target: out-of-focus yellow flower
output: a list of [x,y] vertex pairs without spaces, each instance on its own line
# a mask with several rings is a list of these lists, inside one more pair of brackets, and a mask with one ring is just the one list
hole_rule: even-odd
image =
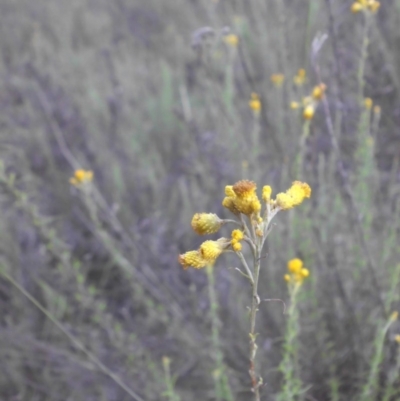
[[260,112],[262,105],[259,97],[258,94],[253,92],[251,95],[251,98],[249,102],[249,106],[252,111],[257,114]]
[[394,311],[390,316],[389,320],[393,322],[397,320],[398,319],[398,315],[399,315],[397,311]]
[[179,256],[178,260],[185,270],[189,267],[192,267],[197,269],[204,268],[208,263],[203,257],[199,251],[197,250],[192,250],[194,251],[189,251]]
[[312,94],[312,98],[316,100],[321,100],[323,97],[325,93],[327,87],[326,86],[324,83],[321,83],[313,88]]
[[395,340],[399,345],[400,343],[400,334],[396,334],[398,335],[395,335]]
[[294,181],[291,187],[284,193],[279,193],[276,198],[276,204],[283,210],[287,210],[292,208],[302,203],[305,198],[310,198],[311,194],[311,189],[309,185],[305,183],[298,181]]
[[362,5],[360,3],[356,2],[352,4],[351,8],[351,12],[356,13],[357,13],[363,10],[364,9]]
[[281,87],[285,79],[283,74],[272,74],[270,78],[272,83],[277,87]]
[[289,273],[284,275],[284,279],[289,283],[295,283],[302,284],[303,280],[308,277],[310,273],[309,270],[303,267],[303,261],[297,258],[296,258],[289,261],[288,262],[287,266]]
[[301,86],[305,83],[306,77],[306,73],[305,69],[299,69],[297,73],[293,79],[293,81],[297,86]]
[[381,107],[379,105],[375,105],[373,110],[374,114],[380,115],[381,113]]
[[196,213],[192,219],[191,225],[193,229],[197,234],[201,235],[212,234],[217,232],[223,224],[223,220],[220,219],[216,214],[210,213]]
[[73,178],[72,176],[69,180],[70,184],[71,184],[78,187],[78,186],[86,184],[92,181],[93,179],[93,172],[88,170],[81,169],[77,169],[74,173]]
[[256,185],[253,181],[243,180],[236,183],[232,186],[227,186],[225,189],[225,194],[228,196],[224,198],[222,205],[227,208],[235,214],[242,213],[249,216],[260,211],[261,205],[256,193]]
[[229,34],[223,37],[225,38],[223,39],[226,44],[232,47],[237,47],[238,43],[239,43],[239,39],[237,35],[233,34]]
[[377,12],[380,7],[380,2],[375,0],[357,0],[352,4],[351,8],[351,12],[356,13],[363,11],[365,12],[369,12],[373,14]]
[[298,258],[295,258],[288,261],[287,267],[289,272],[294,273],[300,273],[300,272],[303,267],[303,262],[302,260]]
[[370,98],[365,98],[364,101],[364,105],[367,110],[371,110],[371,109],[373,105],[373,100]]
[[310,104],[306,106],[303,111],[303,118],[306,120],[311,120],[313,117],[315,113],[315,106],[312,104]]
[[294,110],[298,109],[300,107],[300,103],[295,101],[292,101],[290,104],[290,108]]

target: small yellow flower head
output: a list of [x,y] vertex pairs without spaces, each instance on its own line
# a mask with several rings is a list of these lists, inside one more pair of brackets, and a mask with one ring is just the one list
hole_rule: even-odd
[[235,195],[243,199],[247,199],[252,198],[255,194],[256,188],[257,188],[256,184],[252,181],[246,180],[242,180],[235,183],[232,187],[232,189]]
[[217,232],[220,228],[224,222],[215,214],[209,213],[196,213],[193,217],[191,224],[192,227],[195,232],[200,235],[212,234]]
[[400,334],[397,334],[395,337],[395,341],[399,344],[400,344]]
[[93,173],[94,172],[81,169],[79,169],[74,172],[73,178],[72,176],[69,181],[72,185],[79,187],[78,186],[86,184],[92,181],[93,177]]
[[170,366],[171,360],[169,357],[165,356],[163,356],[162,359],[162,361],[164,368],[168,368]]
[[301,259],[297,258],[289,260],[287,266],[289,272],[294,273],[300,273],[303,267],[303,263]]
[[228,45],[232,47],[237,47],[238,43],[239,43],[239,39],[237,35],[233,34],[229,34],[224,37],[224,42]]
[[296,75],[293,79],[294,83],[298,86],[302,86],[304,83],[306,79],[306,73],[305,69],[299,69]]
[[373,105],[373,100],[370,98],[365,98],[364,101],[364,105],[367,110],[371,110],[371,109]]
[[289,273],[284,276],[285,281],[289,282],[293,282],[301,284],[304,280],[304,279],[308,277],[310,273],[309,270],[303,267],[303,263],[300,259],[296,258],[291,260],[290,260],[287,265]]
[[300,107],[300,103],[295,101],[292,101],[290,104],[290,108],[293,110],[295,110],[299,108]]
[[249,106],[252,111],[257,114],[259,113],[262,107],[260,99],[258,95],[259,94],[257,94],[253,92],[251,95],[251,98],[249,102]]
[[309,198],[311,195],[311,189],[309,185],[305,183],[298,181],[294,181],[291,187],[284,193],[279,193],[276,198],[276,204],[283,210],[287,210],[302,203],[305,198]]
[[254,213],[258,213],[261,209],[261,204],[257,196],[256,191],[256,185],[254,182],[246,180],[241,180],[233,185],[233,190],[236,196],[234,199],[234,203],[239,212],[246,215],[250,215]]
[[232,249],[236,252],[240,252],[242,249],[242,244],[239,242],[235,240],[233,240],[231,241]]
[[232,237],[232,239],[234,239],[238,241],[239,241],[243,240],[244,236],[244,235],[243,231],[239,230],[240,229],[237,229],[233,230],[231,235]]
[[272,74],[270,78],[272,83],[277,87],[281,87],[285,79],[283,74]]
[[352,4],[351,8],[351,12],[353,13],[357,13],[363,10],[364,8],[361,3],[356,2]]
[[268,185],[267,185],[263,187],[262,194],[262,198],[264,202],[268,203],[270,201],[272,192],[272,188]]
[[379,105],[375,105],[373,110],[374,114],[379,115],[381,114],[381,107]]
[[208,262],[208,264],[214,264],[216,260],[226,248],[228,244],[229,246],[230,241],[224,238],[221,238],[216,241],[210,240],[203,242],[200,247],[199,252],[204,260]]
[[312,98],[316,100],[321,100],[323,97],[327,88],[325,84],[322,83],[314,87],[312,93]]
[[310,104],[306,106],[303,111],[303,118],[306,120],[311,120],[313,117],[315,113],[315,106],[311,104]]
[[189,251],[184,254],[180,255],[179,256],[178,260],[185,270],[189,267],[193,267],[197,269],[204,268],[208,263],[203,257],[198,250],[192,250],[194,251]]
[[390,316],[389,320],[392,322],[396,321],[398,318],[398,312],[396,311],[394,311]]
[[374,0],[370,0],[367,7],[371,12],[372,13],[376,13],[380,7],[380,2]]

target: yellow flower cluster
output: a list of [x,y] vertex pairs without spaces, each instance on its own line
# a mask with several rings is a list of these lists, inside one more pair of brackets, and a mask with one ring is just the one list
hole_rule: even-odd
[[281,193],[277,194],[275,202],[278,207],[283,210],[287,210],[292,208],[301,204],[305,198],[310,198],[311,194],[311,189],[309,185],[305,183],[298,181],[294,181],[289,189],[285,193]]
[[306,79],[306,73],[305,69],[299,69],[296,75],[294,76],[293,81],[297,86],[301,86],[305,83]]
[[310,275],[309,270],[303,267],[303,261],[297,258],[290,260],[287,265],[287,268],[289,273],[284,275],[284,279],[289,283],[295,283],[302,284],[305,278],[306,278]]
[[292,101],[290,104],[291,109],[296,110],[302,107],[303,111],[302,110],[302,115],[305,120],[310,120],[314,117],[315,111],[319,101],[324,97],[327,88],[325,84],[322,83],[314,87],[310,95],[303,98],[302,104],[296,101]]
[[245,215],[249,216],[253,214],[258,214],[261,209],[261,204],[257,196],[256,191],[257,186],[253,181],[243,180],[236,183],[232,186],[226,186],[225,191],[226,196],[221,204],[232,212],[232,213],[237,214],[241,213]]
[[252,111],[256,114],[257,114],[260,112],[262,105],[259,97],[258,94],[253,92],[249,101],[249,106]]
[[380,2],[375,0],[356,0],[352,5],[350,10],[354,13],[363,12],[367,12],[373,14],[377,12],[380,7]]
[[218,232],[224,221],[220,219],[216,214],[208,213],[196,213],[192,219],[191,225],[193,229],[197,234],[201,235],[212,234]]
[[190,251],[185,253],[179,256],[178,260],[185,270],[190,266],[198,269],[206,267],[208,265],[213,265],[218,257],[228,248],[230,244],[230,240],[225,238],[221,238],[215,241],[211,240],[204,241],[198,250]]
[[231,243],[232,249],[236,252],[237,252],[241,251],[242,247],[242,244],[239,242],[244,239],[244,235],[243,231],[236,229],[237,230],[233,230],[231,236],[232,236]]
[[232,47],[237,47],[239,42],[239,39],[237,35],[233,34],[229,34],[223,37],[225,38],[223,39],[226,44]]
[[277,73],[279,74],[272,74],[270,78],[272,83],[277,87],[281,87],[284,82],[285,77],[283,76],[285,75],[281,74]]
[[[263,186],[262,195],[262,199],[265,203],[265,213],[263,218],[260,214],[261,208],[261,203],[256,192],[257,187],[254,182],[247,180],[241,180],[232,185],[225,186],[225,197],[223,200],[222,205],[238,217],[241,214],[250,218],[251,223],[254,227],[254,236],[261,237],[265,234],[265,229],[272,218],[281,210],[286,210],[298,205],[311,196],[311,189],[308,184],[298,181],[293,182],[292,185],[286,192],[277,194],[276,199],[271,199],[272,189],[269,185]],[[236,229],[231,232],[231,239],[223,237],[215,241],[211,240],[206,241],[201,244],[198,250],[193,250],[179,255],[179,261],[185,270],[190,266],[199,269],[209,265],[213,265],[218,257],[224,252],[229,251],[240,252],[242,248],[241,242],[244,238],[245,225],[241,229]],[[216,233],[220,229],[222,225],[228,222],[233,222],[230,220],[222,220],[216,214],[208,213],[197,213],[193,216],[191,224],[194,231],[201,235]]]
[[88,183],[92,181],[93,179],[93,172],[91,171],[81,169],[77,169],[74,173],[73,177],[70,178],[69,183],[77,187]]

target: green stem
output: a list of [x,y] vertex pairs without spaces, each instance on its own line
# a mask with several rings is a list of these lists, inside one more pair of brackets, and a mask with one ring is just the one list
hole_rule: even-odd
[[256,342],[257,333],[255,332],[256,324],[256,316],[260,302],[260,299],[258,295],[258,284],[260,269],[260,255],[261,251],[260,246],[257,246],[255,254],[254,276],[254,280],[252,284],[252,299],[250,317],[250,331],[249,335],[250,339],[250,367],[249,372],[251,379],[252,387],[252,391],[254,394],[254,401],[260,401],[260,397],[259,388],[262,383],[262,379],[258,375],[256,371],[255,360],[257,349],[258,348]]

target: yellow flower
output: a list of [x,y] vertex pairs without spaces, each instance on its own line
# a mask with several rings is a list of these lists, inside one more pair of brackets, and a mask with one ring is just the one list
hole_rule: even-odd
[[287,266],[289,273],[284,276],[285,281],[289,282],[293,282],[301,284],[304,280],[304,279],[308,277],[310,273],[309,270],[303,267],[303,263],[300,259],[296,258],[289,261],[288,262]]
[[81,169],[77,169],[74,173],[73,177],[71,177],[69,181],[71,185],[78,186],[83,185],[92,181],[93,177],[93,173],[94,172]]
[[373,100],[370,98],[365,98],[364,101],[365,108],[368,110],[372,110],[371,109],[373,105]]
[[299,273],[303,267],[303,263],[299,258],[295,258],[290,260],[287,265],[288,270],[292,273]]
[[366,11],[371,13],[372,14],[376,13],[380,7],[380,2],[375,0],[357,0],[352,4],[351,9],[352,13],[357,13],[361,11]]
[[294,83],[298,86],[302,86],[304,83],[306,79],[306,73],[305,69],[299,69],[296,75],[293,79]]
[[306,106],[303,111],[303,118],[306,120],[311,120],[313,117],[315,113],[315,106],[312,104],[310,104]]
[[210,213],[196,213],[192,219],[191,225],[193,229],[196,233],[200,235],[211,234],[215,233],[219,230],[223,223],[223,222],[216,214]]
[[300,106],[299,102],[293,101],[290,104],[290,108],[294,110],[298,109]]
[[233,47],[237,47],[238,43],[239,43],[239,39],[237,35],[233,34],[229,34],[224,37],[224,42],[228,45]]
[[376,13],[380,7],[380,2],[376,1],[369,1],[367,6],[369,10],[373,13]]
[[232,238],[231,243],[232,249],[236,252],[237,252],[241,251],[242,247],[241,243],[239,242],[244,239],[244,235],[243,231],[239,230],[240,229],[236,229],[232,231],[231,236]]
[[356,2],[352,4],[351,8],[351,12],[356,13],[357,13],[363,10],[364,8],[360,3]]
[[311,189],[309,185],[305,183],[298,181],[294,181],[291,187],[284,193],[279,193],[276,198],[276,204],[283,210],[287,210],[302,203],[305,198],[309,198],[311,195]]
[[399,344],[400,344],[400,334],[397,334],[395,337],[395,341]]
[[204,260],[208,262],[208,264],[214,264],[216,260],[226,248],[230,241],[225,238],[221,238],[216,241],[210,240],[203,242],[200,246],[199,252]]
[[312,95],[313,99],[317,100],[321,100],[323,97],[327,88],[325,84],[324,85],[323,83],[318,85],[313,88]]
[[272,83],[277,87],[281,87],[285,79],[283,74],[272,74],[270,78]]
[[197,269],[204,268],[208,263],[203,257],[198,250],[192,250],[194,251],[189,251],[184,254],[180,255],[179,256],[178,260],[185,270],[189,267],[193,267]]
[[244,235],[243,231],[239,230],[240,229],[237,229],[233,230],[231,235],[232,237],[232,239],[234,239],[238,241],[239,241],[243,240],[244,236]]
[[269,186],[267,185],[263,187],[262,194],[262,198],[264,202],[269,202],[271,197],[272,192],[272,188]]
[[389,320],[393,322],[397,320],[398,318],[398,312],[396,311],[394,311],[390,316]]
[[251,110],[255,113],[259,113],[261,109],[262,106],[258,94],[257,94],[253,92],[251,95],[251,98],[249,102],[249,106]]
[[236,252],[238,252],[242,250],[242,244],[240,242],[233,240],[231,241],[232,249]]
[[261,209],[261,204],[257,196],[256,191],[256,185],[253,181],[243,180],[236,183],[232,186],[227,186],[225,189],[225,194],[228,196],[223,199],[222,205],[227,208],[235,214],[242,213],[249,216],[254,213],[258,213]]

